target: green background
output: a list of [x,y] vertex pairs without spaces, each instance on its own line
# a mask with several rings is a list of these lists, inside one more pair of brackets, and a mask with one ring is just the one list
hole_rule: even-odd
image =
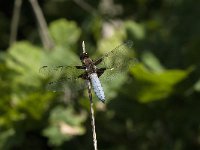
[[45,49],[42,44],[35,15],[29,1],[23,1],[21,11],[16,44],[9,45],[10,31],[14,0],[0,1],[0,150],[60,150],[69,149],[76,150],[93,149],[92,130],[90,125],[89,102],[86,89],[79,92],[70,91],[63,93],[56,93],[50,92],[45,89],[46,84],[57,76],[45,77],[38,72],[43,65],[63,65],[80,64],[79,57],[81,50],[81,41],[85,41],[87,50],[94,58],[114,48],[125,41],[129,40],[133,41],[133,47],[128,51],[137,59],[137,63],[130,67],[129,71],[110,84],[103,83],[106,97],[106,104],[101,103],[93,93],[98,145],[98,149],[107,150],[177,150],[200,149],[200,58],[200,1],[196,0],[99,0],[40,0],[39,2],[47,22],[50,35],[55,45],[52,49]]

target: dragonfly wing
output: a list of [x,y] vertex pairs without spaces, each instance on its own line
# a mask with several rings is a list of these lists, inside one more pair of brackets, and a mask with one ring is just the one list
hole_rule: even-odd
[[61,92],[65,92],[63,91],[69,90],[78,91],[83,89],[87,87],[85,86],[87,86],[85,81],[83,79],[79,78],[64,78],[64,77],[60,79],[55,81],[49,82],[46,87],[46,88],[48,91],[59,92],[57,91]]
[[60,91],[65,91],[67,87],[68,88],[72,90],[79,90],[85,88],[85,82],[83,79],[79,78],[79,74],[80,75],[84,73],[84,70],[80,69],[77,69],[76,66],[44,66],[40,68],[39,72],[44,76],[52,79],[52,77],[54,81],[48,83],[46,88],[48,89],[46,90],[55,91],[53,92]]
[[39,69],[39,73],[46,77],[51,77],[53,76],[60,77],[64,76],[69,78],[78,76],[84,72],[84,70],[78,69],[77,70],[77,66],[44,66]]
[[101,78],[102,78],[105,80],[112,80],[117,77],[118,74],[122,74],[126,73],[126,72],[129,68],[131,66],[137,62],[137,59],[132,55],[131,54],[129,50],[133,45],[133,43],[132,41],[128,41],[118,46],[114,49],[105,54],[105,55],[96,61],[94,62],[101,62],[96,66],[99,68],[104,68],[106,69],[103,74]]

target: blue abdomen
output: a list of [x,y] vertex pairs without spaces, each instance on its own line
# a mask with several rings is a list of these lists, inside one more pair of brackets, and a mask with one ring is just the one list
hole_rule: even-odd
[[99,99],[103,102],[105,101],[105,97],[103,89],[99,79],[96,73],[92,73],[91,75],[90,73],[90,77],[93,88],[95,93]]

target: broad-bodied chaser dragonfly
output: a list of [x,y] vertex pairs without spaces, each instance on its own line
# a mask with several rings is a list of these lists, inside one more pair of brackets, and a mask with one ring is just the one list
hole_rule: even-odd
[[80,56],[80,58],[82,65],[74,66],[58,66],[54,67],[44,66],[40,68],[40,72],[42,72],[42,74],[52,74],[52,72],[56,72],[56,74],[59,74],[59,80],[57,81],[52,82],[48,83],[47,87],[49,90],[56,91],[62,90],[66,86],[70,87],[71,90],[80,89],[86,86],[85,81],[91,85],[92,85],[94,91],[98,98],[103,102],[105,102],[105,96],[103,88],[99,79],[99,78],[105,81],[110,84],[112,80],[112,79],[117,77],[117,74],[125,73],[126,70],[128,70],[129,66],[137,61],[134,57],[130,56],[130,52],[127,50],[132,47],[133,43],[132,41],[128,41],[118,46],[101,57],[95,60],[91,59],[86,51],[84,40],[82,43],[83,52]]

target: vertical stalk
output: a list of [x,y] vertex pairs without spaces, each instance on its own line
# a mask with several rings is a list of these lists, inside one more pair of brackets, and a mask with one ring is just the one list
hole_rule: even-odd
[[39,28],[39,31],[41,38],[44,48],[48,49],[52,49],[54,47],[54,43],[50,35],[49,34],[47,24],[41,9],[39,5],[37,0],[29,0],[33,8],[34,12],[35,13]]
[[13,13],[12,18],[11,25],[10,38],[9,42],[10,46],[14,43],[16,42],[17,37],[17,33],[19,22],[21,8],[22,2],[22,0],[15,0],[14,5]]
[[93,140],[94,150],[97,150],[97,140],[96,135],[95,124],[95,120],[93,106],[92,94],[91,89],[91,85],[90,81],[87,81],[88,85],[88,92],[90,103],[90,107],[91,119],[91,123],[93,136]]

